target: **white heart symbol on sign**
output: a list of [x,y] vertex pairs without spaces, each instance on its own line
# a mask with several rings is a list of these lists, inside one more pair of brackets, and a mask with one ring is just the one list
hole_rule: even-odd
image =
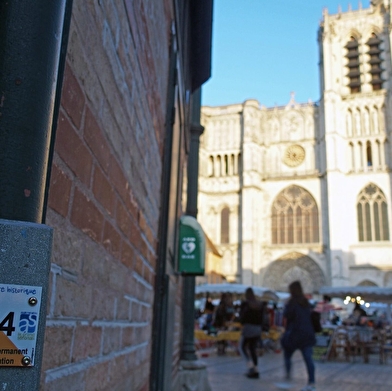
[[193,252],[196,247],[195,243],[191,242],[186,242],[182,244],[182,249],[183,249],[185,253],[189,254]]

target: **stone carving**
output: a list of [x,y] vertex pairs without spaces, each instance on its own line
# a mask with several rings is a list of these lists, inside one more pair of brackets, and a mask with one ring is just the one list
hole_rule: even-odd
[[285,152],[284,156],[283,161],[287,166],[292,167],[296,167],[298,166],[304,161],[305,157],[305,152],[304,148],[299,145],[295,144],[288,147]]
[[287,291],[288,284],[295,280],[300,280],[303,285],[304,289],[307,293],[312,293],[327,283],[323,272],[319,265],[309,257],[300,253],[292,252],[271,263],[267,269],[264,277],[263,286],[280,291]]

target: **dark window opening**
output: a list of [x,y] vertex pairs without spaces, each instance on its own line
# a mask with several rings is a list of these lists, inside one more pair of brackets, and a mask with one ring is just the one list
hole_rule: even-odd
[[221,214],[221,243],[225,244],[229,243],[229,222],[230,212],[228,207],[226,207],[222,209]]
[[382,83],[383,81],[381,77],[382,69],[379,65],[382,63],[381,54],[382,50],[379,47],[382,41],[378,38],[376,34],[372,33],[371,38],[367,41],[368,49],[368,53],[370,57],[369,63],[371,66],[370,72],[371,76],[371,81],[372,87],[374,91],[382,89]]
[[367,142],[366,150],[367,162],[367,166],[370,167],[373,165],[372,160],[372,151],[370,142]]
[[352,36],[346,46],[347,51],[346,58],[349,60],[347,65],[348,71],[347,76],[349,80],[348,85],[352,94],[361,92],[361,83],[360,70],[359,53],[358,44],[357,40]]

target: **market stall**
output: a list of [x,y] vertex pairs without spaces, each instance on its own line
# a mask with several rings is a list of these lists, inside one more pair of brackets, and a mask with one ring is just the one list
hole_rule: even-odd
[[356,317],[350,317],[346,319],[336,328],[331,341],[329,358],[332,359],[342,358],[347,361],[355,361],[359,356],[363,362],[367,363],[372,355],[378,357],[379,363],[385,363],[390,352],[392,288],[371,286],[346,286],[344,287],[324,287],[319,290],[320,294],[327,295],[334,298],[339,298],[343,300],[344,304],[354,306],[353,315],[356,309],[360,312],[362,306],[368,309],[375,303],[382,303],[386,315],[383,322],[379,322],[368,315],[363,310],[363,316],[359,314],[356,321],[352,321]]
[[234,294],[238,296],[243,295],[248,287],[251,287],[259,300],[266,301],[279,301],[280,299],[277,293],[269,288],[265,288],[256,286],[251,286],[243,284],[237,284],[226,283],[222,284],[207,284],[197,285],[195,289],[195,294],[200,297],[201,294],[207,294],[211,297],[217,296],[222,293],[230,293]]
[[319,293],[323,295],[328,295],[332,297],[339,298],[345,300],[345,304],[348,304],[350,302],[356,302],[358,298],[361,303],[366,306],[372,303],[381,303],[385,304],[386,317],[388,322],[391,322],[391,315],[392,293],[392,287],[361,286],[346,286],[342,287],[324,287],[319,290]]
[[[223,283],[225,284],[205,284],[196,286],[195,291],[196,302],[200,309],[206,308],[206,300],[208,299],[215,308],[218,306],[222,294],[231,294],[234,307],[238,310],[242,299],[243,300],[246,289],[250,287],[252,288],[258,300],[269,303],[276,303],[281,301],[287,297],[285,293],[280,294],[268,288],[238,284]],[[195,340],[197,349],[206,346],[212,346],[214,343],[218,345],[224,341],[228,347],[237,350],[241,334],[242,325],[237,320],[237,316],[233,322],[226,322],[224,329],[210,330],[206,330],[198,324],[196,322],[195,333]],[[275,327],[271,327],[268,332],[264,331],[262,337],[270,345],[278,345],[278,341],[280,333],[280,328]]]

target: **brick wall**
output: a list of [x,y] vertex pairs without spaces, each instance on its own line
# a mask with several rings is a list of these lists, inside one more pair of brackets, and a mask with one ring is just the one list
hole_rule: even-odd
[[[147,390],[149,378],[155,271],[156,269],[160,194],[169,55],[169,41],[172,15],[171,1],[162,0],[74,0],[73,11],[50,187],[47,224],[54,228],[54,241],[41,386],[41,390],[136,390]],[[175,354],[179,356],[180,322],[180,302],[177,303]]]

